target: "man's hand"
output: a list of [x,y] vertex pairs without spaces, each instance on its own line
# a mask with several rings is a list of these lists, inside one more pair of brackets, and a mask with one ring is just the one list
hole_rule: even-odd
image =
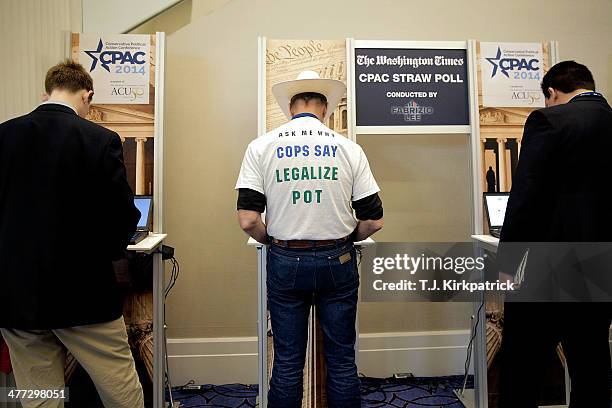
[[269,242],[267,242],[268,237],[267,234],[266,226],[263,222],[261,217],[261,213],[256,211],[246,210],[238,210],[237,213],[239,223],[242,230],[257,241],[265,245]]
[[516,290],[520,288],[520,284],[518,283],[514,283],[516,278],[512,275],[499,271],[499,280],[500,282],[504,282],[513,283],[514,285],[514,289]]
[[356,230],[354,233],[354,241],[356,242],[364,240],[372,235],[378,231],[383,228],[383,220],[382,218],[378,220],[362,220],[358,222]]

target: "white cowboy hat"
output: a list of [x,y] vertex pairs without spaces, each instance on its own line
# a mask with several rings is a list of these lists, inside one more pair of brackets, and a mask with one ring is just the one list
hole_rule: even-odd
[[327,98],[328,106],[324,120],[325,122],[334,111],[344,95],[346,91],[346,87],[344,83],[337,80],[320,78],[319,74],[313,71],[306,70],[299,73],[296,80],[285,81],[276,84],[272,87],[272,91],[283,113],[289,118],[291,118],[291,114],[289,109],[289,105],[292,97],[300,93],[309,92],[314,92],[322,94]]

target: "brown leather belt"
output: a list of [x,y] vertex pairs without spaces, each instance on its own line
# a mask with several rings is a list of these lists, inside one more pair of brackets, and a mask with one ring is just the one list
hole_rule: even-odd
[[337,245],[343,244],[348,242],[350,236],[347,236],[339,239],[323,240],[279,240],[274,238],[270,239],[273,244],[281,247],[297,249],[303,249],[316,248]]

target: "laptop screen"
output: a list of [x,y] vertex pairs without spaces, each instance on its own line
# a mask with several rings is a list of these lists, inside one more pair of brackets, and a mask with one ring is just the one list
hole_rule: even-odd
[[151,212],[152,204],[152,196],[134,196],[134,203],[137,208],[141,214],[137,227],[139,229],[143,229],[149,227],[149,221]]
[[486,194],[486,192],[484,196],[485,200],[485,206],[487,213],[490,227],[502,227],[503,225],[507,205],[509,196],[509,193],[504,193]]

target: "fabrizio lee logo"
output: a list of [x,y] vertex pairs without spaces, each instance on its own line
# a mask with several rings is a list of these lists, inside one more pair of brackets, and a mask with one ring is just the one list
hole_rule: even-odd
[[94,70],[98,66],[98,62],[100,62],[100,66],[107,71],[110,72],[109,64],[120,64],[141,65],[146,63],[146,53],[142,51],[138,51],[133,53],[129,51],[109,50],[104,51],[104,45],[101,39],[100,39],[96,50],[83,50],[92,60],[92,63],[90,68],[90,72]]
[[[510,78],[508,71],[521,71],[534,72],[539,71],[539,60],[535,58],[512,56],[504,56],[499,45],[495,57],[489,57],[485,59],[493,66],[491,78],[495,77],[498,71],[507,77]],[[523,79],[531,79],[531,75],[522,75]],[[514,75],[514,79],[519,79],[519,76]]]
[[423,115],[433,115],[434,111],[433,107],[429,106],[424,106],[418,105],[416,101],[410,100],[406,105],[402,106],[392,106],[391,111],[392,115],[403,115],[404,121],[409,122],[421,122]]

